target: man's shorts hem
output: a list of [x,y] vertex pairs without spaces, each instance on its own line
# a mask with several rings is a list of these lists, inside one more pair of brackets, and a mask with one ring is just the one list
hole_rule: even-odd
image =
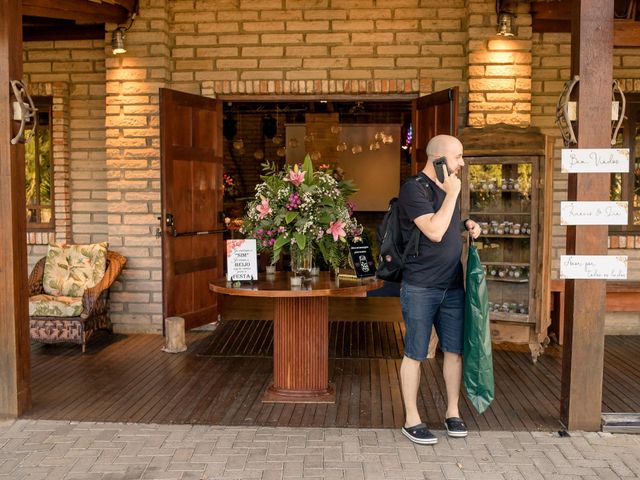
[[426,360],[427,356],[426,356],[422,358],[416,358],[416,357],[406,353],[406,351],[403,356],[413,360],[420,362]]
[[463,356],[463,352],[462,351],[458,351],[450,349],[444,349],[440,347],[440,349],[443,353],[445,352],[457,354],[461,356]]

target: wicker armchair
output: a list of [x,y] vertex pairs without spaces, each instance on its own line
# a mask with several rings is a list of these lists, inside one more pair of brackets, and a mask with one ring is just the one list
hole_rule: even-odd
[[[86,348],[86,343],[94,331],[101,329],[105,329],[112,333],[112,324],[109,317],[108,306],[109,288],[120,273],[126,263],[125,257],[115,251],[108,251],[104,276],[95,286],[85,290],[82,299],[82,312],[79,316],[71,317],[29,316],[30,336],[33,341],[45,343],[62,343],[67,342],[81,344],[83,354]],[[43,283],[44,268],[46,258],[42,257],[34,267],[29,277],[29,296],[44,294]]]

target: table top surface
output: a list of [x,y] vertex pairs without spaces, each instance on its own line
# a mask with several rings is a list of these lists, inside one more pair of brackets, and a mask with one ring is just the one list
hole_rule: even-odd
[[240,296],[267,297],[307,297],[330,296],[355,296],[364,297],[368,291],[383,287],[383,281],[373,277],[358,279],[346,279],[340,278],[336,280],[333,275],[328,272],[320,272],[320,276],[313,276],[306,280],[299,286],[291,285],[292,272],[277,272],[271,275],[260,273],[257,281],[251,283],[247,282],[238,283],[228,282],[225,278],[209,283],[210,289],[216,293]]

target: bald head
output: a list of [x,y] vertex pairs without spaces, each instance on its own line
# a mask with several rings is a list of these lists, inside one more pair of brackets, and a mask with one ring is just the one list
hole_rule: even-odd
[[437,135],[430,140],[426,148],[427,158],[432,161],[437,158],[444,156],[448,158],[455,152],[462,151],[462,144],[457,138],[449,135]]

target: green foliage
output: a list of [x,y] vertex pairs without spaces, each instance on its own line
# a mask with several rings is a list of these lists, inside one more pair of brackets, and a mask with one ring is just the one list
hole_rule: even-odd
[[263,182],[256,186],[255,196],[248,204],[241,231],[249,237],[257,240],[258,249],[262,252],[272,253],[272,263],[277,262],[283,249],[287,246],[293,249],[303,250],[309,245],[319,250],[325,263],[330,267],[342,266],[348,253],[347,236],[360,236],[362,228],[353,217],[346,197],[357,190],[351,182],[335,179],[332,169],[326,168],[314,169],[308,154],[301,165],[287,165],[280,171],[273,162],[264,162],[263,167],[265,174],[261,177]]
[[[36,135],[37,141],[31,141],[25,144],[25,179],[26,201],[27,208],[31,206],[48,205],[52,205],[51,151],[50,130],[46,128],[36,130]],[[38,219],[38,221],[47,221],[47,219]],[[38,150],[36,153],[36,146],[38,146]]]

